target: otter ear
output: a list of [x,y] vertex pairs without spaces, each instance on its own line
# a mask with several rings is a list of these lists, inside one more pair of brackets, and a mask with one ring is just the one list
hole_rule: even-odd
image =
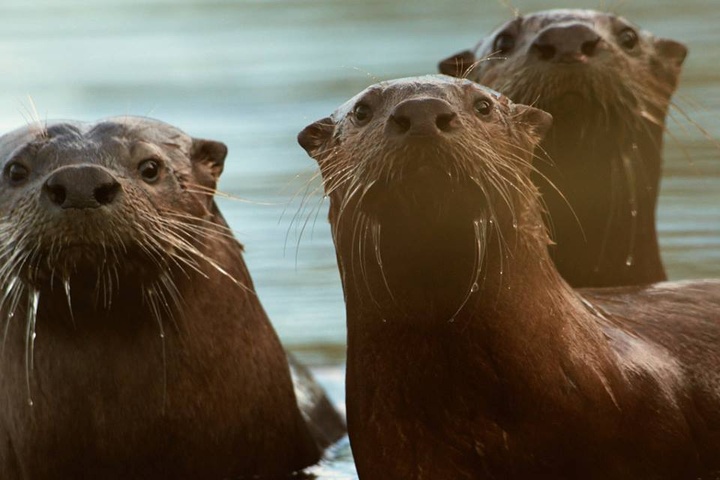
[[662,38],[656,38],[654,41],[654,47],[659,57],[663,59],[665,64],[669,65],[671,68],[676,69],[678,73],[687,55],[688,51],[687,47],[683,44],[674,40]]
[[311,124],[306,127],[298,134],[297,139],[300,145],[310,156],[315,158],[319,150],[332,136],[335,125],[333,121],[330,117],[326,117]]
[[523,125],[523,126],[531,136],[533,136],[536,142],[540,142],[552,125],[553,119],[552,115],[542,110],[533,107],[522,105],[515,105],[514,110],[515,116],[514,114],[515,123]]
[[464,50],[453,55],[441,61],[438,65],[440,73],[455,77],[464,77],[468,70],[472,68],[476,61],[475,56],[470,50]]
[[216,141],[201,139],[192,139],[192,144],[190,153],[191,157],[191,162],[199,180],[204,184],[210,183],[214,187],[223,171],[224,163],[228,150],[227,146],[223,143]]

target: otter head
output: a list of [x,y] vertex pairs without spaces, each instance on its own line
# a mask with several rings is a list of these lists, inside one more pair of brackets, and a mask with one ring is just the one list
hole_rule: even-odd
[[517,102],[531,104],[553,114],[554,124],[541,146],[546,161],[537,163],[539,174],[533,177],[542,193],[557,246],[552,248],[554,260],[562,275],[574,286],[606,286],[649,283],[665,279],[655,231],[655,209],[661,174],[663,137],[667,112],[687,51],[685,46],[673,40],[658,38],[615,15],[589,10],[552,10],[514,18],[484,39],[471,51],[462,52],[440,63],[440,71],[470,78],[495,88]]
[[211,224],[215,208],[212,196],[227,150],[222,143],[192,138],[176,128],[158,121],[144,118],[121,117],[90,124],[75,122],[60,122],[44,126],[30,125],[0,137],[1,194],[0,247],[0,283],[6,293],[19,285],[38,290],[54,285],[75,285],[92,289],[100,285],[114,285],[124,277],[129,287],[145,281],[152,282],[176,264],[189,268],[197,263],[201,247],[194,238]]
[[592,122],[623,122],[623,117],[648,118],[657,125],[662,125],[671,96],[675,89],[687,49],[679,42],[654,36],[618,16],[591,10],[550,10],[516,18],[495,30],[472,50],[463,51],[440,62],[439,71],[450,75],[467,77],[496,89],[517,102],[535,105],[553,114],[558,122],[573,124]]
[[[340,107],[334,114],[307,127],[298,135],[299,143],[319,163],[326,193],[330,199],[330,218],[344,280],[349,272],[363,276],[363,283],[372,284],[373,269],[377,271],[381,291],[386,287],[390,293],[420,294],[426,286],[435,293],[439,284],[453,291],[447,304],[456,306],[465,286],[451,289],[474,275],[483,262],[482,257],[491,242],[491,231],[515,231],[518,222],[531,221],[537,227],[539,216],[531,220],[527,212],[538,210],[535,189],[529,179],[534,149],[551,123],[551,115],[534,108],[515,104],[496,92],[470,81],[443,76],[430,76],[390,81],[371,86]],[[372,292],[376,298],[383,292]]]

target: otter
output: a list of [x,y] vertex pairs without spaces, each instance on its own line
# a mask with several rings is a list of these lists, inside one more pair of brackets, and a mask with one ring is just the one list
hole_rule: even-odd
[[329,116],[306,127],[298,136],[299,144],[318,162],[330,204],[329,215],[346,302],[348,337],[346,392],[349,436],[360,479],[665,479],[714,478],[720,467],[720,281],[698,281],[600,289],[573,289],[559,274],[548,253],[549,237],[543,222],[540,192],[532,180],[534,151],[551,124],[551,114],[511,102],[507,97],[471,81],[441,75],[388,81],[368,87]]
[[441,62],[439,68],[442,73],[469,78],[499,91],[518,103],[531,104],[552,114],[555,122],[538,149],[544,161],[537,163],[533,179],[540,188],[548,211],[547,218],[557,245],[551,248],[554,260],[560,272],[571,285],[578,287],[596,287],[646,284],[667,279],[656,240],[655,213],[661,173],[663,137],[667,112],[688,49],[677,41],[656,37],[619,16],[591,10],[551,10],[518,17],[506,23],[479,42],[474,49],[461,52]]
[[[286,355],[257,296],[242,256],[243,248],[232,234],[212,198],[228,152],[224,143],[191,137],[172,125],[142,117],[117,117],[90,124],[72,121],[29,125],[0,137],[2,171],[0,209],[0,311],[2,322],[0,436],[0,476],[4,479],[39,479],[282,478],[318,461],[325,445],[338,437],[338,416],[299,365],[303,410],[298,409]],[[303,417],[325,422],[309,426]]]

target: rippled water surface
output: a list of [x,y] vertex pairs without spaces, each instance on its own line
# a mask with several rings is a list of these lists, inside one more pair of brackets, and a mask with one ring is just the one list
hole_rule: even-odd
[[[512,16],[509,9],[496,1],[376,0],[98,0],[94,1],[2,0],[0,10],[0,130],[21,126],[30,115],[30,94],[41,117],[91,120],[119,114],[150,115],[174,124],[195,136],[223,140],[231,148],[220,189],[249,200],[244,202],[221,200],[221,208],[247,249],[246,257],[262,300],[285,344],[313,366],[338,403],[343,404],[344,308],[324,204],[312,180],[316,166],[295,143],[295,135],[305,125],[330,113],[337,105],[374,81],[434,72],[437,60],[474,44],[479,37]],[[716,0],[633,0],[619,2],[580,1],[564,2],[514,1],[521,12],[560,7],[608,8],[619,12],[657,34],[686,42],[690,50],[676,101],[678,107],[670,123],[658,220],[663,256],[672,279],[720,276],[720,148],[701,132],[720,139],[720,9]],[[346,442],[336,449],[331,460],[314,471],[321,478],[355,478]],[[686,114],[703,129],[697,128],[682,119]]]

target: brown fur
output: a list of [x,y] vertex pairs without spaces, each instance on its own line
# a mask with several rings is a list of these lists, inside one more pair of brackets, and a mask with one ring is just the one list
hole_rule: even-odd
[[[0,155],[5,174],[1,183],[0,272],[2,325],[4,329],[0,384],[4,396],[0,406],[0,476],[4,479],[98,479],[222,478],[256,475],[274,479],[315,463],[321,454],[298,410],[285,354],[259,302],[242,257],[242,246],[233,238],[212,198],[227,150],[222,143],[191,138],[174,127],[151,119],[122,117],[94,124],[62,123],[43,128],[27,127],[0,137]],[[54,204],[49,179],[77,167],[116,179],[120,189],[114,201],[96,208],[61,208]],[[148,158],[160,163],[159,180],[145,183],[137,168]],[[11,183],[12,165],[24,165],[30,175],[21,183]]]
[[[333,116],[309,126],[298,137],[301,144],[318,162],[330,198],[330,217],[348,310],[347,406],[351,445],[361,479],[714,479],[711,473],[720,470],[720,438],[717,411],[720,408],[720,282],[662,283],[647,287],[573,291],[555,269],[546,248],[549,240],[543,224],[539,192],[532,182],[532,150],[549,126],[549,115],[515,104],[468,80],[454,80],[442,76],[405,79],[373,85],[338,109]],[[426,118],[437,113],[437,130],[426,128],[424,134],[394,134],[401,106],[414,101],[414,114]],[[478,115],[473,110],[478,98],[492,102],[492,114]],[[427,103],[425,117],[416,105]],[[358,104],[363,118],[371,120],[357,121]],[[448,110],[455,114],[448,129]]]
[[[544,160],[536,165],[541,174],[534,177],[548,206],[548,218],[556,245],[551,251],[559,272],[573,286],[610,286],[644,284],[666,279],[659,252],[655,227],[655,213],[661,170],[663,133],[671,96],[676,88],[686,48],[677,42],[655,37],[618,16],[590,10],[552,10],[515,18],[484,38],[472,51],[464,51],[441,62],[440,71],[466,77],[500,91],[518,103],[531,104],[552,114],[555,123],[540,146]],[[541,58],[536,42],[561,29],[554,38],[559,45],[570,44],[581,34],[597,35],[598,43],[587,55],[579,50],[551,60]],[[628,29],[638,36],[638,44],[629,50],[621,45],[622,36]],[[504,36],[513,42],[512,48],[499,52],[503,44],[497,40]]]

